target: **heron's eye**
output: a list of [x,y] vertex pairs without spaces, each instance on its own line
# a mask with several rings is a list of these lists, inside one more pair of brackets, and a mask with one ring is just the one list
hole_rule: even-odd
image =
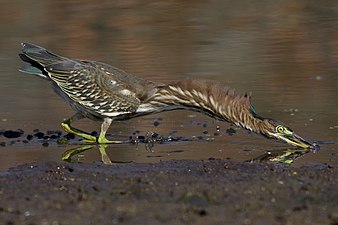
[[282,126],[280,125],[279,125],[276,127],[276,131],[279,133],[284,133],[286,129]]

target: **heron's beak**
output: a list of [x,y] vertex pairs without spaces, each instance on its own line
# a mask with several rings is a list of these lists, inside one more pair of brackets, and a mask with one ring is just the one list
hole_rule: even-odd
[[309,149],[318,148],[318,145],[311,143],[305,140],[301,137],[294,133],[290,134],[277,134],[277,138],[282,140],[294,146],[300,147],[305,149]]

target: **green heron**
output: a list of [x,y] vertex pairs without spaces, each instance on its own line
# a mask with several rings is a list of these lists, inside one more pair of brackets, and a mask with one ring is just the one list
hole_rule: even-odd
[[[18,54],[22,60],[29,63],[21,67],[20,71],[38,76],[50,81],[56,93],[69,103],[76,112],[72,117],[62,122],[61,126],[65,131],[83,137],[86,142],[109,143],[118,143],[120,142],[107,140],[105,136],[108,129],[112,122],[116,120],[125,120],[140,116],[167,111],[181,109],[199,112],[222,121],[230,122],[238,126],[267,137],[284,141],[294,146],[305,148],[314,148],[315,144],[309,143],[283,124],[275,120],[259,116],[254,109],[250,101],[250,95],[237,95],[230,89],[221,85],[201,80],[183,80],[167,84],[152,82],[134,76],[112,66],[99,62],[66,58],[55,54],[41,47],[27,43],[22,43],[22,52]],[[98,138],[71,126],[71,123],[82,118],[86,118],[103,121],[101,127],[101,131]]]

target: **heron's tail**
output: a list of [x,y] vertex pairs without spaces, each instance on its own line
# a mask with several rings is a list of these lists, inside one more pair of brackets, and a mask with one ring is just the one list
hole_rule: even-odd
[[22,49],[20,54],[19,52],[19,57],[25,62],[30,63],[23,66],[19,69],[22,72],[37,75],[43,78],[47,79],[48,75],[44,68],[45,66],[53,64],[62,62],[66,60],[66,58],[57,55],[39,46],[27,43],[22,43]]

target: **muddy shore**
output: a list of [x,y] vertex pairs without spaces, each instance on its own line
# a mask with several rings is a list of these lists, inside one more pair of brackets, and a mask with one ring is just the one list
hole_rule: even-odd
[[141,164],[133,163],[106,165],[100,164],[73,164],[64,162],[32,163],[22,165],[0,172],[0,224],[11,225],[23,224],[36,225],[139,224],[237,224],[243,225],[258,224],[293,224],[297,225],[306,224],[317,224],[338,225],[338,166],[322,165],[310,165],[297,168],[282,165],[251,163],[241,163],[224,160],[191,161],[187,160],[172,160],[153,164]]

